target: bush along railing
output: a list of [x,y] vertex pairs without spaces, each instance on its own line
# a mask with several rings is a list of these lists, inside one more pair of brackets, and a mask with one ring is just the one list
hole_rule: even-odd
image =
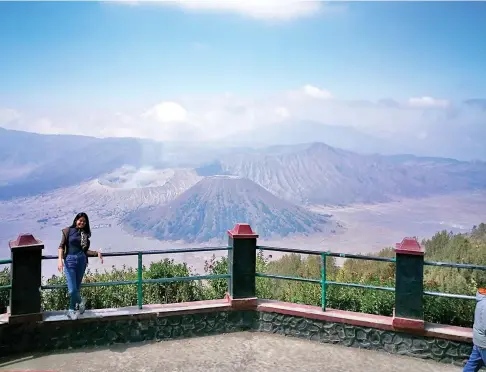
[[0,314],[7,312],[7,305],[9,301],[11,285],[10,271],[9,268],[11,266],[12,260],[10,259],[0,260]]
[[[424,328],[424,295],[463,300],[475,300],[475,296],[428,291],[424,291],[424,266],[433,266],[459,269],[478,270],[486,271],[486,266],[463,264],[424,261],[424,251],[415,238],[405,238],[402,242],[397,244],[395,248],[395,258],[380,257],[341,253],[323,252],[308,250],[262,246],[258,246],[259,250],[279,252],[290,254],[303,254],[320,257],[321,265],[321,279],[261,273],[257,272],[256,277],[264,278],[286,280],[317,284],[321,286],[321,309],[326,312],[328,296],[328,285],[384,291],[394,293],[393,324],[395,328],[420,329]],[[342,282],[328,280],[326,267],[327,257],[336,257],[354,260],[378,261],[395,264],[395,286],[381,286]]]
[[[450,268],[466,270],[473,270],[486,271],[486,266],[477,265],[469,264],[449,263],[443,262],[438,262],[424,261],[424,266],[428,266],[446,268]],[[428,296],[435,296],[439,297],[456,299],[469,300],[476,300],[476,296],[465,295],[461,294],[455,294],[447,293],[432,291],[424,291],[424,294]]]
[[[329,295],[328,287],[345,287],[383,291],[394,294],[393,324],[397,329],[424,329],[424,295],[454,298],[465,300],[473,300],[474,296],[459,295],[428,291],[424,291],[424,265],[467,269],[486,270],[484,266],[424,261],[424,251],[415,238],[406,238],[394,248],[395,258],[382,257],[263,246],[257,246],[258,235],[254,233],[249,224],[237,224],[234,229],[228,231],[229,242],[227,247],[188,248],[171,250],[137,251],[118,253],[105,253],[105,257],[137,256],[137,268],[128,280],[87,282],[83,283],[83,287],[100,287],[129,286],[136,287],[136,303],[139,309],[143,308],[144,291],[154,285],[182,282],[213,280],[219,283],[222,279],[228,283],[226,296],[232,308],[239,309],[255,309],[257,305],[256,283],[258,278],[295,281],[320,285],[321,309],[326,312]],[[0,261],[0,264],[11,264],[11,284],[2,284],[1,289],[10,289],[9,322],[42,320],[41,290],[54,291],[61,289],[65,291],[66,285],[49,283],[42,285],[41,278],[42,259],[53,260],[58,256],[42,256],[43,243],[29,234],[19,235],[17,240],[10,242],[11,259]],[[143,257],[149,255],[200,252],[212,252],[215,251],[227,251],[227,272],[212,272],[213,275],[180,275],[182,271],[171,278],[157,270],[148,278],[144,278]],[[394,285],[385,286],[329,280],[327,265],[329,258],[377,261],[395,265],[395,278]],[[257,272],[257,251],[273,251],[291,254],[306,254],[320,257],[320,278],[309,278]]]
[[327,257],[336,257],[348,259],[353,259],[375,261],[394,263],[396,259],[390,258],[378,257],[361,255],[329,252],[321,252],[309,250],[303,250],[288,248],[281,248],[265,246],[258,246],[258,249],[265,251],[273,251],[285,253],[293,253],[320,256],[321,264],[321,278],[317,279],[279,275],[260,273],[255,273],[256,277],[275,279],[289,280],[307,283],[321,284],[321,307],[323,311],[326,311],[327,305],[327,286],[331,285],[347,287],[368,289],[381,290],[394,292],[396,288],[370,285],[333,281],[327,280]]
[[[7,275],[8,271],[8,269],[4,267],[0,272],[0,290],[11,290],[10,277],[11,276]],[[2,259],[4,260],[0,260],[0,266],[10,265],[13,261],[10,259]],[[5,274],[5,275],[2,274],[6,273]]]
[[[190,253],[205,252],[226,251],[231,250],[231,247],[204,247],[202,248],[187,248],[167,250],[136,251],[128,252],[116,252],[103,254],[104,257],[120,257],[137,256],[137,278],[133,280],[114,281],[106,282],[94,282],[82,283],[82,288],[91,287],[106,287],[117,286],[136,285],[137,289],[137,305],[139,309],[143,309],[143,284],[163,284],[179,282],[206,280],[225,279],[230,279],[230,274],[204,275],[196,275],[159,278],[143,279],[143,256],[182,253]],[[41,286],[41,290],[50,290],[63,289],[67,288],[67,284],[50,284]],[[57,260],[58,256],[42,256],[42,259],[49,260]]]

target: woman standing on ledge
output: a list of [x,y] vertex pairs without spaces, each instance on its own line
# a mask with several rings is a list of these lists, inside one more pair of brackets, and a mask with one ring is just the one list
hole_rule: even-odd
[[80,314],[84,313],[86,304],[85,300],[81,298],[80,293],[81,283],[87,266],[88,256],[97,256],[103,261],[101,252],[89,250],[91,233],[88,217],[86,213],[80,213],[76,215],[71,226],[62,230],[62,237],[59,249],[58,268],[61,273],[64,270],[66,276],[69,295],[70,295],[70,303],[67,315],[69,319],[77,319],[76,306],[78,305]]

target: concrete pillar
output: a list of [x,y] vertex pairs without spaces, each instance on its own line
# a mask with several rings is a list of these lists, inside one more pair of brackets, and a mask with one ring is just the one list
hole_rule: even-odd
[[413,329],[424,329],[423,297],[424,287],[423,283],[424,271],[424,251],[418,242],[415,238],[405,238],[401,243],[397,243],[395,248],[396,258],[396,265],[395,306],[393,320],[393,325],[396,328]]
[[45,248],[43,243],[30,234],[20,234],[16,240],[9,242],[12,262],[9,322],[42,321],[41,302],[41,282],[42,250]]
[[232,248],[229,252],[229,257],[228,261],[231,278],[229,282],[229,292],[228,297],[233,307],[240,309],[250,309],[255,308],[257,304],[256,293],[256,255],[258,234],[254,233],[249,224],[238,223],[232,230],[228,230],[229,244]]

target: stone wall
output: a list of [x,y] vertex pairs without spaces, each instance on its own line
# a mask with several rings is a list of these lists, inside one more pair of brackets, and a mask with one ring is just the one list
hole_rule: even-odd
[[116,319],[93,319],[73,321],[51,321],[35,324],[5,324],[0,326],[0,356],[22,352],[48,351],[144,341],[157,341],[242,331],[260,331],[308,339],[315,342],[338,344],[346,346],[369,349],[427,359],[433,359],[439,362],[462,365],[471,352],[472,344],[418,336],[402,333],[304,318],[300,317],[268,312],[240,311],[220,311],[208,313],[200,313],[189,315],[175,315],[162,317],[155,315],[127,316]]
[[128,343],[144,341],[159,341],[187,337],[202,336],[254,329],[256,312],[230,311],[224,312],[200,313],[188,315],[176,315],[164,317],[150,316],[127,316],[116,320],[108,318],[71,321],[50,321],[41,323],[19,324],[5,324],[0,327],[0,355],[6,355],[24,352],[44,351],[51,351],[72,348],[80,348],[92,346],[103,346],[118,343]]
[[320,321],[275,313],[259,312],[258,330],[261,331],[302,338],[323,343],[341,344],[345,346],[383,351],[395,354],[405,355],[427,359],[433,359],[438,362],[451,363],[462,366],[469,356],[472,349],[471,344],[452,341],[443,339],[429,338],[402,333],[330,322]]

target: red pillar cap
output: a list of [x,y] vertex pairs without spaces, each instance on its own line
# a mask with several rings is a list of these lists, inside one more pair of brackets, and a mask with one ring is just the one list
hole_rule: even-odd
[[22,233],[21,235],[20,233],[16,240],[13,240],[9,242],[9,246],[11,249],[13,248],[29,246],[38,245],[42,244],[42,241],[39,240],[35,238],[32,234],[28,233]]
[[401,243],[396,243],[395,253],[396,252],[397,253],[415,255],[424,255],[424,251],[419,242],[414,238],[407,237],[403,239]]
[[235,227],[231,230],[226,231],[231,238],[257,238],[260,236],[254,232],[249,224],[243,223],[239,223],[235,225]]

